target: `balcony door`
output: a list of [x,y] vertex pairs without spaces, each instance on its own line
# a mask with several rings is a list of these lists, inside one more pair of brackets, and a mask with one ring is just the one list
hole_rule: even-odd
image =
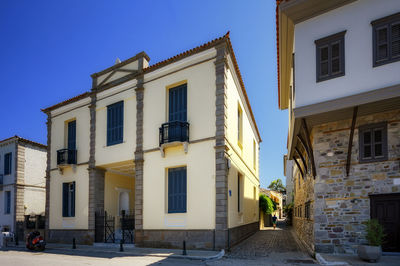
[[73,121],[69,122],[68,123],[68,131],[67,146],[68,150],[76,150],[76,120]]
[[169,122],[177,121],[186,122],[187,120],[187,85],[185,84],[174,88],[169,89]]

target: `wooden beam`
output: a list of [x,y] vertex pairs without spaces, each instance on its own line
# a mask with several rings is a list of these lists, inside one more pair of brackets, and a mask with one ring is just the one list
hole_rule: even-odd
[[300,134],[299,135],[298,133],[297,138],[302,145],[304,149],[307,153],[308,158],[310,158],[310,153],[309,151],[306,143]]
[[358,110],[358,106],[355,106],[353,110],[353,114],[352,123],[351,127],[349,140],[348,147],[347,159],[346,166],[346,175],[349,176],[349,175],[351,160],[352,147],[354,131],[355,127],[357,114]]
[[306,142],[309,150],[311,162],[312,172],[312,174],[315,180],[316,175],[315,160],[314,162],[313,150],[311,144],[310,136],[306,122],[305,118],[302,118],[302,124],[306,139]]
[[300,172],[303,179],[304,179],[304,174],[300,166],[300,165],[295,157],[293,157],[294,160]]
[[306,174],[308,172],[308,168],[305,160],[303,156],[297,147],[295,147],[295,151],[298,155],[302,161],[302,162],[304,166]]

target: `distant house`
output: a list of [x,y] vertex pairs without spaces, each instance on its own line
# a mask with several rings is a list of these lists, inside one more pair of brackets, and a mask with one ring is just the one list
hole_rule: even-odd
[[25,215],[44,215],[45,211],[45,178],[47,147],[42,144],[16,136],[0,141],[0,231],[4,231],[15,232],[16,226],[16,221],[25,221]]
[[278,89],[280,109],[288,109],[289,123],[287,161],[292,161],[286,173],[294,191],[294,214],[293,225],[300,238],[315,252],[340,253],[356,252],[357,246],[366,242],[365,223],[368,219],[375,218],[384,226],[387,236],[383,245],[383,251],[400,251],[400,66],[400,2],[396,0],[374,1],[335,0],[325,1],[313,0],[295,1],[277,0]]
[[148,55],[142,52],[133,57],[91,75],[94,86],[87,92],[43,110],[48,116],[49,163],[47,170],[48,183],[47,220],[48,241],[71,242],[73,237],[80,243],[130,241],[140,246],[181,248],[185,239],[188,248],[212,249],[229,247],[258,229],[259,153],[260,136],[228,34],[222,37],[158,63],[150,65]]
[[283,203],[284,199],[284,195],[281,193],[276,191],[263,188],[260,188],[260,194],[264,194],[271,198],[276,204],[277,209],[276,210],[272,215],[276,215],[277,217],[281,219],[283,216],[283,208],[284,204]]

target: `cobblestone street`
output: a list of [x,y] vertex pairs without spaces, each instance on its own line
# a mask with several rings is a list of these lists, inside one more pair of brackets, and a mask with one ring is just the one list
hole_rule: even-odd
[[233,247],[226,257],[218,261],[207,263],[209,265],[286,265],[304,265],[316,263],[297,243],[292,234],[289,227],[286,226],[284,221],[279,221],[276,229],[269,227],[259,231],[238,245]]

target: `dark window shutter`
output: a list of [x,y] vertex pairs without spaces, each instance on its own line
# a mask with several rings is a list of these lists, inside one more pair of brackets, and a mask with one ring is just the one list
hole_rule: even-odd
[[63,192],[62,199],[63,205],[62,207],[63,217],[68,217],[68,201],[69,183],[63,183]]
[[186,212],[187,208],[187,184],[186,167],[176,168],[168,169],[168,213],[182,213]]
[[107,145],[112,145],[120,143],[124,142],[123,141],[123,116],[124,106],[123,101],[116,103],[109,106],[108,105],[107,112]]
[[391,54],[392,58],[395,58],[400,57],[400,22],[396,24],[392,24],[391,29]]
[[76,120],[75,120],[68,123],[68,149],[71,150],[76,150]]
[[5,153],[4,160],[4,175],[8,175],[11,174],[12,164],[12,153],[7,153],[6,155]]
[[75,202],[76,188],[76,182],[74,182],[72,183],[73,187],[73,190],[71,194],[72,199],[71,202],[72,203],[71,208],[71,216],[74,217],[75,217],[75,204],[76,200]]
[[172,87],[169,91],[169,121],[187,121],[187,84],[186,84],[173,88]]

